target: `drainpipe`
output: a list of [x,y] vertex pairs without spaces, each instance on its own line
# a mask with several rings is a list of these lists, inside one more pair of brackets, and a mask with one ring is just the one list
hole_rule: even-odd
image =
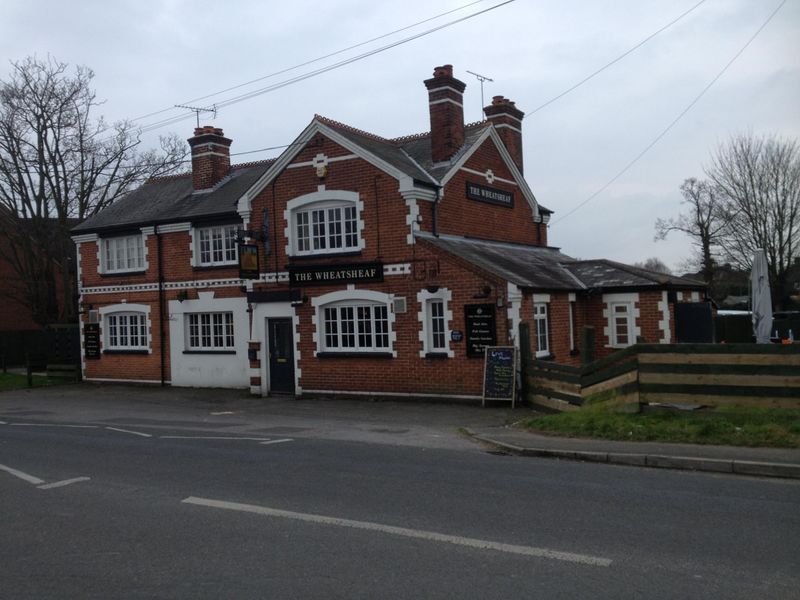
[[158,292],[159,314],[159,328],[160,350],[160,372],[161,386],[165,388],[165,339],[166,337],[164,327],[164,281],[162,255],[162,240],[161,233],[158,226],[155,226],[155,233],[157,241],[158,265]]

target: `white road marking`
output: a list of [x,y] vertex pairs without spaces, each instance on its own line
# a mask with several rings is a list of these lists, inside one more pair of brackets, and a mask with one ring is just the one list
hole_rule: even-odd
[[3,425],[7,425],[8,423],[4,421],[0,421],[0,424]]
[[65,424],[43,423],[12,423],[11,426],[20,426],[43,427],[53,427],[76,428],[98,428],[98,426],[92,425],[77,425]]
[[236,414],[232,411],[217,411],[213,412],[210,412],[210,415],[214,416],[227,415],[231,415]]
[[23,472],[4,465],[0,464],[0,470],[5,471],[17,477],[35,485],[43,484],[45,481],[34,476],[27,474]]
[[87,481],[91,479],[88,477],[77,477],[70,479],[64,480],[43,485],[37,485],[38,489],[51,489],[61,487],[83,481]]
[[291,442],[294,440],[286,437],[285,439],[269,440],[261,442],[260,443],[261,445],[278,444],[278,443]]
[[119,428],[107,426],[106,425],[105,429],[119,432],[131,434],[144,437],[152,437],[152,435],[147,433],[140,432]]
[[258,437],[260,438],[252,437],[209,436],[160,436],[161,439],[187,439],[210,440],[245,440],[263,442],[268,440],[268,438]]
[[311,523],[353,528],[418,539],[452,544],[485,550],[492,550],[519,555],[558,560],[594,566],[609,567],[612,561],[606,558],[527,546],[516,545],[418,530],[367,522],[288,511],[253,505],[194,497],[188,497],[181,501],[184,503],[221,509],[252,513],[264,516],[283,518]]

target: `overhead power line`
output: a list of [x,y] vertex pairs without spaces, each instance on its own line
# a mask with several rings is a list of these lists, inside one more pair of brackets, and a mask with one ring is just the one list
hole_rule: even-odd
[[[487,0],[477,0],[417,22],[370,39],[304,62],[274,72],[243,83],[232,86],[228,88],[189,100],[180,104],[189,104],[203,100],[265,80],[346,52],[351,50],[410,29],[485,1]],[[149,113],[135,118],[132,120],[137,121],[144,119],[173,110],[174,106]]]
[[562,221],[575,213],[607,189],[633,166],[674,127],[722,76],[729,68],[750,45],[788,0],[782,0],[779,4],[748,40],[717,74],[671,122],[640,152],[604,185],[568,212],[551,223],[552,225]]
[[573,85],[527,113],[529,116],[537,112],[570,93],[627,56],[644,45],[652,39],[675,24],[703,4],[707,0],[700,0],[699,2],[662,27],[651,34],[625,52]]
[[[290,85],[347,65],[439,31],[443,29],[473,18],[514,2],[516,0],[506,0],[490,7],[421,32],[383,46],[320,68],[282,81],[266,87],[255,90],[214,103],[219,109]],[[192,114],[180,114],[182,115],[167,118],[141,127],[141,132],[146,132],[190,118]]]

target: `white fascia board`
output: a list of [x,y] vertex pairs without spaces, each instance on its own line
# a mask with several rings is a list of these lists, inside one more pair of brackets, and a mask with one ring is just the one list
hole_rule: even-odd
[[442,179],[442,186],[444,186],[453,178],[467,161],[488,138],[492,139],[505,164],[511,172],[514,181],[518,184],[523,195],[532,209],[535,219],[541,219],[538,207],[538,203],[534,195],[496,131],[494,126],[487,128],[476,141],[469,150],[462,155],[451,167],[447,173]]

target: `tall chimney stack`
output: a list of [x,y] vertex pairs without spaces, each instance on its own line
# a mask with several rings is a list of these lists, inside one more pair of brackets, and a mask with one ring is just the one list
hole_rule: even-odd
[[521,173],[523,172],[522,120],[525,113],[516,108],[514,102],[501,96],[494,96],[490,105],[484,108],[485,117],[492,122],[500,137]]
[[431,146],[432,160],[434,164],[448,161],[463,145],[465,140],[463,108],[463,93],[466,86],[462,81],[454,78],[452,65],[445,65],[434,68],[433,78],[423,81],[429,93],[429,103],[431,130]]
[[193,187],[195,191],[207,190],[214,187],[219,181],[229,174],[230,168],[230,147],[232,140],[224,137],[222,129],[211,126],[196,127],[193,137],[187,140],[191,148]]

